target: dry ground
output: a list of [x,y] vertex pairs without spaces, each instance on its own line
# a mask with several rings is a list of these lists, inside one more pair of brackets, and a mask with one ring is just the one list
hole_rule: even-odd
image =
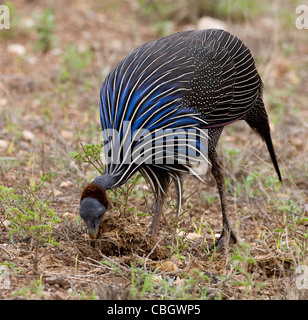
[[[53,227],[52,236],[60,245],[43,245],[38,250],[39,264],[35,271],[35,245],[30,237],[23,237],[17,233],[10,234],[11,226],[5,212],[4,203],[0,204],[0,264],[10,266],[10,288],[0,290],[0,299],[149,299],[187,298],[194,299],[294,299],[307,297],[307,289],[298,290],[295,285],[297,266],[307,265],[308,119],[308,40],[307,31],[295,29],[295,4],[284,8],[277,2],[264,13],[240,22],[228,18],[228,30],[237,35],[251,48],[266,88],[265,97],[271,121],[274,142],[283,177],[282,186],[277,180],[264,144],[245,124],[239,122],[225,129],[217,149],[224,159],[231,221],[241,241],[239,246],[232,246],[225,252],[216,254],[207,250],[221,230],[221,212],[215,182],[209,173],[206,186],[188,176],[184,183],[184,201],[181,218],[177,222],[173,212],[172,189],[166,203],[159,236],[154,240],[148,238],[153,197],[141,179],[128,197],[125,188],[116,194],[109,193],[113,206],[106,215],[97,241],[89,241],[85,228],[78,218],[79,197],[82,188],[98,174],[92,166],[74,158],[82,149],[79,143],[96,143],[99,139],[98,93],[102,80],[113,66],[134,48],[145,42],[158,37],[157,28],[153,29],[141,13],[139,1],[111,2],[80,1],[50,2],[55,18],[52,46],[48,49],[48,40],[39,40],[39,32],[37,28],[48,2],[19,0],[14,2],[15,13],[14,22],[9,35],[0,30],[0,185],[14,188],[18,195],[29,191],[43,201],[48,198],[53,209],[61,221]],[[195,24],[182,21],[173,22],[173,31],[194,28]],[[26,53],[18,54],[9,46],[13,44],[22,44]],[[37,46],[43,42],[47,46],[46,52]],[[160,288],[167,283],[169,289],[164,293]],[[151,279],[152,287],[146,284],[147,279]],[[42,177],[50,177],[42,184]]]

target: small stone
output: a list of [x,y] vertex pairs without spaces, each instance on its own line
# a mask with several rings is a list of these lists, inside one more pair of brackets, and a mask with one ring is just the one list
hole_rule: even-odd
[[1,107],[5,107],[7,104],[7,100],[5,99],[0,99],[0,105]]
[[24,46],[20,44],[19,44],[15,43],[17,44],[9,44],[7,48],[8,52],[12,54],[21,56],[25,54],[26,52],[26,50]]
[[32,19],[28,17],[23,19],[20,22],[21,27],[27,28],[31,28],[35,25],[35,21]]
[[205,16],[205,17],[200,18],[198,22],[197,23],[197,28],[198,30],[214,28],[219,29],[227,30],[227,25],[222,21],[218,19],[213,18],[209,16]]
[[72,131],[68,130],[61,130],[61,136],[65,139],[71,139],[73,137],[74,133]]
[[23,139],[28,141],[32,141],[35,137],[35,136],[32,132],[28,130],[24,130],[23,133]]
[[7,149],[10,143],[10,142],[6,140],[0,139],[0,149]]

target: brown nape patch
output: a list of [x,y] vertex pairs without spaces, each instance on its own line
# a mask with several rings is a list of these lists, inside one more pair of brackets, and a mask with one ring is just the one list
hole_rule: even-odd
[[103,204],[106,209],[108,208],[108,202],[106,192],[102,187],[97,184],[93,183],[89,183],[83,190],[81,195],[80,202],[85,198],[88,197],[97,199],[99,202]]

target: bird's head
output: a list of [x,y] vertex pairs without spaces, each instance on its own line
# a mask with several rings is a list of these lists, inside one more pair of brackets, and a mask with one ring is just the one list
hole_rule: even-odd
[[108,202],[105,190],[99,185],[95,183],[89,183],[84,189],[81,195],[80,204],[80,217],[84,220],[86,224],[88,229],[88,233],[91,239],[95,238],[97,233],[98,227],[108,206]]

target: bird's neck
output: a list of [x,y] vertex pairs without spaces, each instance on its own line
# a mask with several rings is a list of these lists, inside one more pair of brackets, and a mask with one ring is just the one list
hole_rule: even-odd
[[115,184],[118,179],[116,177],[109,175],[104,175],[100,176],[96,178],[91,182],[98,185],[105,190],[113,189],[112,188],[114,184]]

